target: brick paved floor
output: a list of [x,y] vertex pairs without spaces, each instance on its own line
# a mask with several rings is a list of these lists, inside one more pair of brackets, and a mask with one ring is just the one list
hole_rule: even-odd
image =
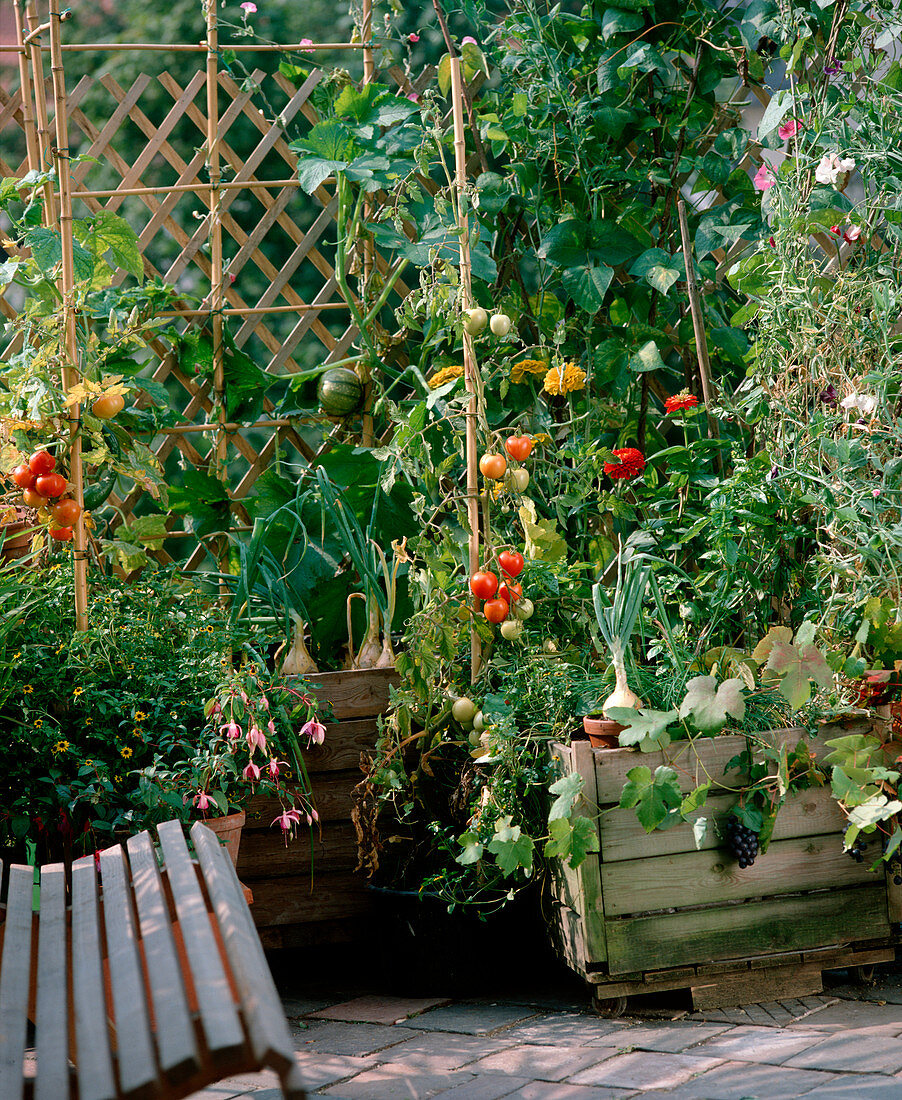
[[[312,1096],[344,1100],[503,1100],[611,1100],[615,1098],[667,1096],[676,1100],[781,1100],[803,1096],[809,1100],[902,1100],[902,967],[886,966],[868,988],[842,984],[841,974],[821,997],[701,1013],[649,1005],[648,998],[630,1002],[630,1014],[614,1021],[593,1016],[578,987],[485,999],[407,998],[360,991],[353,995],[301,989],[285,990],[283,1000],[296,1042],[297,1059]],[[280,1100],[275,1075],[264,1073],[233,1078],[196,1094],[196,1100]]]

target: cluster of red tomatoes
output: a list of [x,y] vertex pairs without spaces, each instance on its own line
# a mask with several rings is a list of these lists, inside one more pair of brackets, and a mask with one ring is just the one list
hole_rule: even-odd
[[65,495],[68,488],[67,480],[62,474],[55,472],[56,458],[45,449],[34,453],[27,462],[16,467],[10,475],[14,483],[23,490],[22,499],[26,506],[44,510],[49,513],[53,525],[50,529],[51,537],[59,541],[71,541],[74,534],[73,527],[83,510],[77,501]]
[[[504,478],[508,468],[507,460],[504,455],[493,453],[484,453],[479,460],[479,471],[487,478],[491,480],[500,480]],[[505,449],[510,457],[519,462],[525,461],[533,449],[533,439],[527,435],[510,436],[505,442]]]
[[[493,623],[505,623],[513,606],[518,620],[527,618],[534,612],[531,601],[524,599],[522,585],[514,582],[514,578],[520,575],[525,564],[523,555],[516,551],[504,550],[498,556],[498,562],[503,578],[500,586],[497,575],[493,571],[483,570],[475,572],[470,579],[470,589],[477,598],[483,601],[483,613],[486,619]],[[518,621],[517,629],[509,632],[502,630],[506,637],[516,637],[521,628]]]

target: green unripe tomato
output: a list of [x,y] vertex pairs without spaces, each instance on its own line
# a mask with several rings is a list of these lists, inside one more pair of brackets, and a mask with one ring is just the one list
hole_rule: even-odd
[[513,489],[520,493],[524,492],[528,485],[530,480],[530,475],[526,469],[521,468],[510,471],[510,478]]
[[491,318],[489,322],[490,329],[493,335],[500,338],[507,336],[510,331],[512,324],[510,317],[502,313],[496,313]]
[[485,729],[485,723],[483,713],[480,709],[475,715],[473,719],[473,727],[474,731],[480,732]]
[[480,737],[479,733],[475,729],[468,734],[468,740],[471,747],[475,748],[479,747],[480,743]]
[[454,702],[451,709],[452,715],[455,720],[463,724],[472,722],[477,711],[476,704],[470,699],[466,697],[461,697]]
[[477,306],[464,311],[464,328],[467,334],[471,336],[477,336],[484,330],[488,322],[488,315],[485,309]]
[[500,630],[503,637],[507,640],[513,641],[519,637],[523,630],[523,623],[518,619],[509,619],[502,623]]
[[523,620],[529,619],[534,614],[534,605],[532,601],[524,597],[514,603],[513,611],[517,618]]

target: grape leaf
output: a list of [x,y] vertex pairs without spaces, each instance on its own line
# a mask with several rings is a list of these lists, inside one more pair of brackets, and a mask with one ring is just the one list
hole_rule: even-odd
[[620,744],[625,747],[638,745],[646,751],[667,746],[671,742],[667,731],[668,727],[678,718],[679,712],[675,710],[664,712],[651,709],[641,710],[625,707],[612,707],[605,712],[608,717],[626,727],[619,735]]
[[548,816],[549,823],[562,819],[568,819],[571,815],[573,807],[582,792],[584,781],[581,774],[574,772],[559,779],[549,787],[549,792],[558,796],[550,808]]
[[707,834],[708,820],[706,817],[698,817],[693,823],[693,833],[696,850],[701,849]]
[[728,714],[741,721],[745,713],[744,684],[742,679],[734,678],[723,681],[719,686],[714,676],[701,676],[692,678],[687,684],[687,692],[679,710],[679,716],[684,719],[690,716],[698,729],[703,732],[713,732],[722,728],[726,723]]
[[620,808],[637,807],[636,815],[646,832],[650,833],[670,819],[671,823],[679,817],[678,810],[683,800],[676,771],[665,765],[657,767],[653,777],[650,768],[642,766],[631,769],[627,774],[627,781],[621,793]]
[[791,628],[780,626],[770,628],[767,634],[757,645],[751,656],[753,660],[761,664],[765,663],[770,656],[773,647],[778,641],[788,643],[792,641],[792,633]]
[[886,795],[880,794],[874,796],[852,810],[849,815],[849,821],[860,829],[865,829],[869,826],[888,819],[902,809],[902,802],[895,800],[889,800]]
[[483,852],[483,845],[478,839],[477,835],[473,831],[468,831],[459,838],[459,843],[463,846],[463,851],[456,858],[456,862],[463,865],[473,864],[477,862],[482,858]]
[[519,826],[512,825],[510,815],[498,819],[495,826],[495,835],[488,845],[488,850],[495,855],[499,866],[505,876],[509,876],[521,868],[528,877],[532,870],[534,843],[532,838],[522,832]]
[[861,782],[856,778],[849,775],[847,770],[838,766],[834,766],[831,775],[831,786],[833,795],[847,807],[855,807],[863,804],[880,791],[876,785]]
[[545,844],[544,853],[545,857],[555,857],[566,859],[571,868],[576,869],[583,863],[588,854],[599,850],[598,832],[590,818],[579,817],[572,821],[560,817],[549,824],[550,839]]
[[811,682],[813,681],[826,690],[833,684],[833,673],[822,654],[812,645],[808,644],[800,648],[783,641],[776,641],[772,647],[767,662],[767,668],[775,672],[780,676],[779,691],[783,694],[794,710],[801,708],[811,698]]

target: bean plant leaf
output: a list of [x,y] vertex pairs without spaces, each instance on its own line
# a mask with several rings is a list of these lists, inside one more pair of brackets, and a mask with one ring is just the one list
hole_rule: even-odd
[[613,269],[603,264],[595,265],[587,264],[577,267],[569,268],[563,271],[561,276],[564,289],[570,298],[581,308],[587,312],[594,314],[600,309],[607,291],[613,278]]
[[531,874],[533,862],[534,843],[532,838],[522,832],[519,826],[512,825],[512,818],[507,816],[498,819],[495,826],[495,835],[488,845],[488,850],[495,855],[499,866],[505,876],[510,876],[521,868],[527,876]]
[[558,796],[551,806],[548,816],[549,822],[570,817],[574,806],[580,796],[583,789],[584,781],[583,776],[576,771],[560,778],[549,787],[549,792]]
[[62,258],[62,247],[59,234],[52,230],[43,227],[39,227],[28,231],[25,235],[25,243],[30,249],[35,263],[43,274],[49,275]]
[[691,717],[692,721],[699,730],[705,733],[719,731],[726,723],[728,714],[741,721],[745,713],[744,682],[739,678],[731,678],[718,685],[715,676],[702,676],[691,679],[687,684],[687,691],[679,710],[679,716],[684,719]]
[[668,728],[679,716],[677,709],[665,712],[651,709],[641,710],[624,707],[613,707],[604,712],[611,719],[626,727],[619,735],[620,744],[624,747],[638,745],[647,751],[664,747],[670,743]]
[[623,788],[619,805],[623,808],[636,807],[637,818],[646,832],[650,833],[666,822],[672,824],[679,820],[678,810],[682,802],[678,775],[674,769],[665,765],[658,766],[653,776],[649,767],[643,765],[632,769],[627,774],[627,781]]
[[800,709],[811,698],[811,681],[824,689],[831,687],[833,682],[833,673],[822,654],[812,645],[808,644],[800,648],[782,641],[777,641],[773,646],[767,661],[767,668],[775,672],[780,676],[779,691],[783,694],[794,710]]
[[663,369],[665,365],[655,341],[651,339],[635,353],[629,361],[629,369],[639,373]]

